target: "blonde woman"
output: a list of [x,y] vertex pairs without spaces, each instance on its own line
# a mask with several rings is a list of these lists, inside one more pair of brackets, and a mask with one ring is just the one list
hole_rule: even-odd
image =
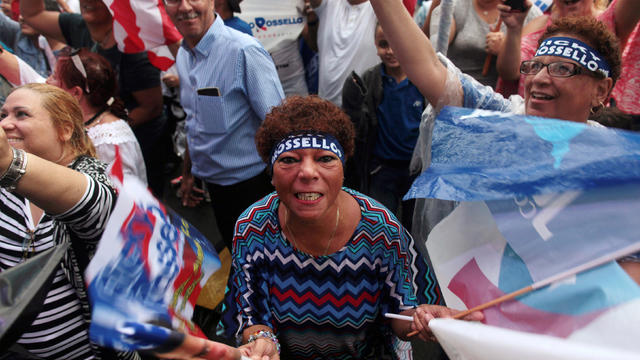
[[138,358],[136,353],[115,353],[91,343],[88,335],[90,312],[82,272],[94,252],[115,201],[115,194],[105,173],[105,165],[94,157],[95,151],[85,132],[80,107],[73,97],[57,87],[45,84],[29,84],[15,89],[10,93],[0,111],[0,230],[0,269],[4,271],[58,244],[71,243],[68,252],[57,268],[44,302],[40,306],[38,315],[8,351],[21,351],[43,359],[112,358]]

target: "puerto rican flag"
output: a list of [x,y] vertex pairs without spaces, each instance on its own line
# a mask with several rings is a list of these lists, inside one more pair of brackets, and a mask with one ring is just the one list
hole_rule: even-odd
[[103,0],[109,9],[114,19],[113,31],[119,49],[126,53],[134,53],[148,50],[149,59],[153,65],[162,70],[167,70],[176,60],[167,46],[180,41],[182,37],[166,13],[162,0],[138,0],[134,1],[122,0]]
[[168,351],[177,346],[185,333],[198,337],[207,338],[200,328],[191,321],[198,297],[211,275],[220,268],[221,264],[217,253],[207,238],[185,220],[157,200],[137,177],[123,177],[119,150],[116,146],[116,158],[110,170],[112,182],[118,191],[118,198],[95,254],[85,272],[85,278],[92,307],[92,319],[90,329],[90,339],[102,346],[123,350],[137,350]]
[[[430,167],[416,179],[407,197],[430,198],[458,201],[458,206],[433,228],[425,243],[447,306],[458,309],[471,308],[534,284],[551,283],[534,291],[484,310],[485,324],[453,331],[454,323],[436,322],[434,332],[452,358],[469,359],[572,359],[576,358],[613,359],[634,358],[623,354],[640,353],[637,335],[640,330],[640,287],[612,260],[628,255],[636,259],[640,247],[640,228],[637,222],[640,202],[640,134],[572,122],[480,110],[446,107],[440,113],[434,125]],[[499,356],[483,357],[484,348],[491,348],[487,325],[499,328]],[[588,345],[591,357],[577,357],[572,349]],[[515,344],[505,337],[506,331],[513,331]],[[593,268],[586,266],[594,263],[604,264]],[[540,343],[548,341],[552,344],[544,348]],[[558,357],[559,352],[570,354],[565,357]],[[477,344],[479,338],[488,343]],[[464,353],[470,356],[452,356]]]

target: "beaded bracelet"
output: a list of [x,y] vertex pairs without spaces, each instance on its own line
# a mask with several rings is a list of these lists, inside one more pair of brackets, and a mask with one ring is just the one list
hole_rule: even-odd
[[272,332],[270,331],[260,330],[253,334],[248,338],[248,343],[249,343],[253,342],[259,338],[264,338],[272,341],[276,346],[276,348],[279,355],[280,353],[281,348],[278,340],[276,335]]

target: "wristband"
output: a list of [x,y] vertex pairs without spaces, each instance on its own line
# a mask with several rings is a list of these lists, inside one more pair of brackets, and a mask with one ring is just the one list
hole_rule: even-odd
[[259,338],[264,338],[270,340],[276,345],[277,353],[280,354],[280,350],[281,350],[279,342],[276,335],[273,332],[269,331],[261,330],[249,336],[247,343],[249,343],[253,342]]
[[27,158],[24,150],[12,148],[13,154],[13,158],[9,166],[0,178],[0,187],[5,188],[7,191],[12,192],[16,189],[17,184],[26,171],[27,162]]

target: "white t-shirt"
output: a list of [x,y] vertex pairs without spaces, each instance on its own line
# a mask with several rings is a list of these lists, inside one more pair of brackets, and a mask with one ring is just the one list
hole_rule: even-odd
[[373,9],[368,1],[357,5],[350,5],[347,0],[323,0],[320,6],[315,9],[319,19],[318,37],[319,59],[319,96],[328,100],[339,106],[341,105],[341,95],[344,82],[351,71],[361,74],[366,70],[380,62],[374,42],[375,25],[377,20]]

